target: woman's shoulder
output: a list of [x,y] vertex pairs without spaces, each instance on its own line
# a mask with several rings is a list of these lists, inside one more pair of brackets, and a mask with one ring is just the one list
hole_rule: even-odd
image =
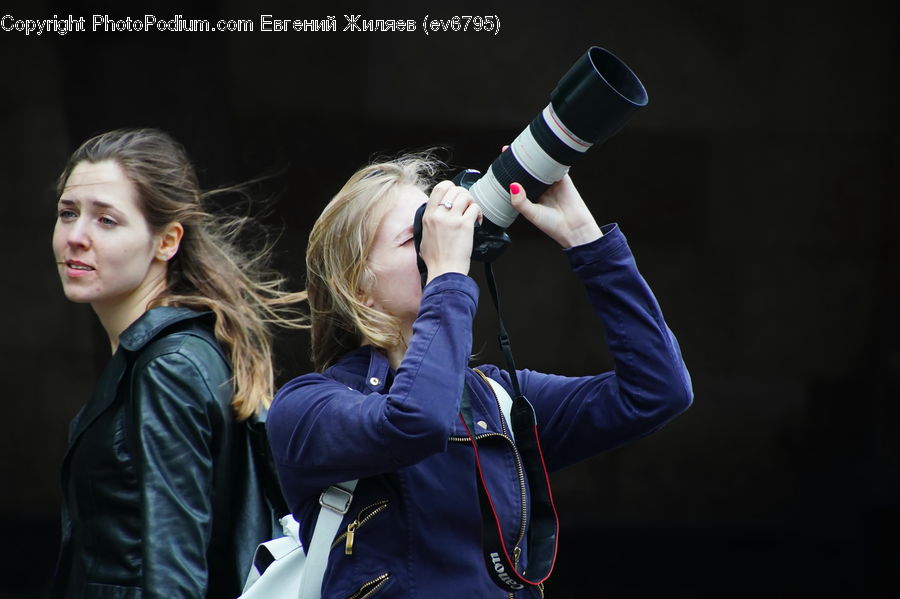
[[230,368],[225,354],[213,332],[214,321],[211,313],[201,312],[187,308],[165,306],[150,310],[124,333],[120,342],[125,349],[133,354],[135,368],[139,370],[151,363],[163,361],[174,366],[181,365],[186,368],[198,371],[201,376],[219,378],[230,376]]
[[209,338],[209,342],[214,345],[218,345],[212,332],[214,317],[212,313],[207,311],[199,311],[191,308],[172,306],[159,306],[145,312],[120,335],[119,342],[121,347],[129,352],[137,352],[142,350],[150,344],[178,334],[193,334]]
[[232,370],[210,327],[199,312],[189,314],[181,312],[181,318],[167,319],[165,326],[155,328],[155,332],[141,345],[132,349],[132,391],[146,410],[152,405],[167,406],[170,410],[173,405],[213,406],[224,415],[229,413],[233,390],[231,382]]
[[346,353],[335,363],[331,365],[322,372],[308,372],[295,377],[284,384],[276,393],[270,411],[270,418],[273,414],[277,416],[282,410],[300,407],[309,407],[318,401],[327,400],[348,391],[365,392],[367,380],[371,382],[372,378],[367,378],[367,372],[377,373],[388,370],[386,365],[381,368],[373,368],[373,363],[387,362],[382,354],[369,346],[364,346]]
[[368,345],[364,345],[347,352],[339,357],[336,361],[320,372],[311,372],[299,375],[292,379],[282,387],[282,391],[313,385],[321,385],[363,390],[367,380],[373,376],[385,380],[388,367],[387,359],[383,353]]
[[354,388],[341,382],[324,373],[318,372],[310,372],[295,377],[288,381],[276,392],[272,407],[279,403],[282,398],[297,393],[308,393],[312,388],[339,389],[352,389]]

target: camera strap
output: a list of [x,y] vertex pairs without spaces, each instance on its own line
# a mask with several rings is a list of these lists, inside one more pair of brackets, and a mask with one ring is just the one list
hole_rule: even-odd
[[476,438],[472,417],[471,401],[466,390],[461,401],[460,415],[469,435],[476,457],[476,483],[483,523],[482,530],[482,550],[489,575],[498,586],[509,593],[541,585],[549,576],[554,565],[557,550],[558,520],[552,497],[549,478],[542,454],[534,409],[521,392],[509,339],[500,311],[500,302],[490,262],[485,262],[485,272],[487,281],[498,316],[499,330],[498,339],[506,360],[515,396],[513,400],[509,418],[514,438],[513,442],[519,453],[531,498],[531,515],[527,531],[528,577],[517,569],[521,548],[513,547],[512,557],[505,543],[499,519],[485,481],[479,454],[479,447],[497,437]]

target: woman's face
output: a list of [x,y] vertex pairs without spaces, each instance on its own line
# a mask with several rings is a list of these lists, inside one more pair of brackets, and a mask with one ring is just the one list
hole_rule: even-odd
[[421,297],[421,280],[417,265],[417,258],[412,229],[415,212],[428,198],[424,192],[410,184],[398,188],[393,204],[381,221],[376,231],[367,262],[376,278],[375,284],[368,291],[367,304],[400,320],[404,331],[410,331],[417,316]]
[[137,189],[115,161],[103,161],[98,163],[82,162],[76,165],[68,178],[58,203],[58,212],[52,244],[65,295],[70,301],[90,303],[95,306],[114,305],[143,295],[142,290],[150,289],[165,280],[166,263],[157,259],[161,237],[153,234],[140,209]]

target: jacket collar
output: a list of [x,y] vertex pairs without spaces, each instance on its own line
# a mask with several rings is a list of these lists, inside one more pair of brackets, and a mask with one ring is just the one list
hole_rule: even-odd
[[387,388],[394,374],[384,353],[371,346],[363,346],[344,354],[336,364],[327,369],[326,374],[361,391],[380,392]]
[[[385,354],[372,346],[362,346],[343,355],[336,364],[325,370],[325,375],[363,393],[383,393],[393,382],[394,373]],[[488,386],[474,370],[468,369],[466,380],[473,392],[470,398],[473,411],[480,427],[476,432],[499,432],[503,429],[499,422],[501,408],[492,391],[488,391]],[[453,425],[452,436],[465,436],[469,434],[461,420],[457,419]],[[475,389],[481,389],[486,392],[474,392]]]
[[172,325],[182,321],[209,316],[211,312],[199,312],[190,308],[169,306],[161,306],[147,311],[126,329],[119,337],[119,343],[121,347],[130,352],[139,351],[150,341],[160,334],[165,329]]
[[119,348],[103,372],[92,397],[75,418],[71,426],[69,445],[63,463],[63,473],[66,477],[69,458],[76,443],[87,428],[120,397],[119,386],[122,378],[126,373],[129,360],[125,353],[138,352],[167,328],[179,322],[208,317],[210,312],[199,312],[188,308],[180,307],[162,306],[147,311],[126,329],[119,337]]

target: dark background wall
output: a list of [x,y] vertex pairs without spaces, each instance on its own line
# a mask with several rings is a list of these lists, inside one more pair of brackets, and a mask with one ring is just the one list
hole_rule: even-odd
[[[601,222],[619,221],[681,344],[697,394],[693,409],[658,434],[554,475],[563,530],[557,573],[547,587],[551,597],[900,596],[900,497],[898,419],[898,188],[900,145],[898,121],[898,10],[893,2],[822,3],[685,1],[438,4],[411,2],[241,4],[233,0],[152,8],[109,2],[73,7],[42,0],[0,11],[22,19],[93,15],[252,19],[258,27],[260,14],[308,20],[337,16],[338,32],[236,33],[74,33],[64,36],[0,32],[0,187],[3,191],[0,244],[4,261],[0,349],[6,423],[0,436],[0,598],[36,596],[51,574],[57,545],[58,467],[65,449],[67,423],[88,396],[109,349],[89,307],[67,303],[61,293],[49,245],[54,216],[53,181],[71,150],[90,134],[119,126],[158,126],[185,143],[209,188],[271,174],[258,193],[279,198],[271,224],[284,227],[277,262],[300,288],[305,241],[315,216],[347,177],[373,155],[442,144],[452,165],[484,168],[543,106],[560,75],[593,43],[613,50],[640,75],[652,100],[620,134],[576,164],[572,175]],[[611,367],[609,355],[592,340],[602,333],[556,247],[521,221],[510,227],[516,246],[497,264],[519,365],[577,375]],[[422,33],[424,15],[499,15],[500,33]],[[279,382],[308,369],[306,335],[290,334],[279,340]],[[406,33],[342,31],[348,15],[416,20],[418,31]],[[494,362],[493,320],[485,294],[476,330],[476,350]]]

